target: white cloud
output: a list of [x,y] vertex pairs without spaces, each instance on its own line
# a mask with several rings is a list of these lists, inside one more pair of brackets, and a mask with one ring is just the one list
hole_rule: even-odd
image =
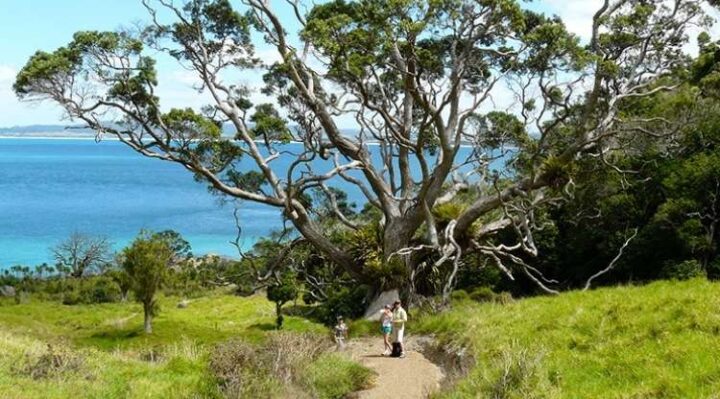
[[551,13],[560,16],[566,25],[569,31],[578,35],[584,40],[589,40],[592,32],[592,19],[594,14],[603,4],[603,0],[545,0],[544,4],[550,8]]
[[17,71],[13,68],[9,66],[5,65],[0,65],[0,83],[4,86],[1,88],[5,88],[4,87],[7,82],[12,82],[12,81],[15,77],[17,73]]
[[[595,13],[599,10],[603,3],[603,0],[544,0],[543,4],[549,9],[548,13],[560,16],[569,31],[576,34],[584,41],[588,41],[592,33],[592,20]],[[689,54],[696,55],[698,51],[697,45],[695,40],[701,29],[697,27],[690,27],[687,31],[689,42],[685,47],[685,51]],[[706,4],[702,4],[705,12],[716,20],[720,19],[720,12],[715,8]],[[709,32],[714,39],[720,38],[720,24],[715,23],[710,27]]]

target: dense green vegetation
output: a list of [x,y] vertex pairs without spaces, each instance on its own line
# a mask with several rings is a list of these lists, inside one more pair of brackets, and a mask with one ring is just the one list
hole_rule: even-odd
[[[145,233],[113,259],[104,240],[74,236],[54,249],[57,265],[15,266],[0,277],[0,285],[11,285],[17,293],[0,307],[2,343],[11,357],[1,363],[0,388],[27,387],[29,394],[112,396],[340,397],[368,383],[368,370],[328,351],[322,336],[338,315],[356,319],[383,290],[399,289],[402,299],[417,309],[410,330],[437,335],[447,347],[468,349],[455,359],[470,372],[439,396],[508,398],[707,397],[720,389],[718,291],[720,274],[720,45],[701,32],[696,57],[685,55],[690,27],[711,27],[699,0],[632,0],[607,3],[593,15],[590,40],[584,44],[559,18],[540,15],[514,0],[450,1],[331,1],[296,11],[302,27],[294,37],[265,1],[247,0],[241,13],[227,0],[189,0],[181,6],[160,2],[170,19],[156,18],[141,33],[79,31],[66,46],[33,55],[19,73],[13,89],[21,99],[55,101],[72,118],[119,139],[143,155],[179,163],[225,199],[262,203],[282,213],[286,228],[263,239],[236,260],[192,257],[189,246],[176,232]],[[155,57],[159,52],[196,73],[211,97],[203,110],[160,108]],[[252,104],[248,87],[226,83],[225,77],[262,68],[265,93],[277,104]],[[489,102],[496,84],[512,88],[518,103],[502,111]],[[279,61],[268,66],[253,56],[258,36],[277,49]],[[365,197],[361,210],[335,184],[354,184]],[[341,117],[359,123],[353,134],[337,127]],[[290,170],[276,171],[269,162],[284,156]],[[369,139],[379,144],[381,159],[375,160],[366,145]],[[376,328],[361,321],[351,331],[354,336]],[[457,159],[461,145],[474,147],[467,160]],[[295,140],[303,149],[295,154],[281,146]],[[235,129],[232,140],[220,134],[224,123]],[[329,172],[314,170],[319,159],[328,161]],[[297,39],[305,46],[302,55],[288,44]],[[146,4],[153,17],[164,14]]]
[[463,398],[710,398],[720,390],[720,310],[720,285],[700,279],[683,282],[671,281],[657,282],[641,287],[631,286],[599,289],[587,292],[568,292],[556,297],[541,297],[525,299],[506,304],[490,303],[478,304],[468,300],[457,303],[452,311],[430,317],[423,317],[415,329],[438,334],[444,342],[452,342],[467,347],[474,358],[470,374],[439,397]]

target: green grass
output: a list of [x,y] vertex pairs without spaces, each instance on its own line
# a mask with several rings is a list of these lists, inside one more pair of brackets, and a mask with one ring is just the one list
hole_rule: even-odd
[[[151,348],[189,340],[199,344],[210,344],[230,338],[239,336],[251,341],[260,341],[266,332],[275,328],[275,314],[274,305],[261,296],[246,298],[219,294],[193,299],[187,309],[176,308],[179,298],[173,297],[159,297],[161,311],[153,323],[154,332],[148,336],[142,332],[143,314],[141,305],[134,303],[118,303],[91,305],[64,305],[58,302],[32,301],[26,304],[0,306],[0,329],[10,332],[24,334],[47,341],[67,340],[76,345],[106,350],[121,349]],[[284,329],[290,331],[322,333],[328,331],[322,325],[301,317],[285,316]]]
[[[239,338],[259,344],[274,327],[274,305],[262,297],[243,298],[230,295],[217,294],[192,300],[187,309],[176,309],[178,298],[160,298],[161,310],[154,323],[154,333],[148,336],[142,332],[142,311],[140,305],[132,303],[68,306],[54,302],[34,301],[24,304],[2,302],[0,308],[0,398],[201,398],[218,396],[217,387],[208,370],[209,354],[215,344],[230,338]],[[327,333],[326,327],[303,318],[290,316],[285,318],[285,331]],[[42,369],[48,359],[60,359],[60,365],[52,368],[52,375],[40,377],[29,375],[28,370]],[[62,359],[80,359],[77,367],[65,367]]]
[[720,390],[720,284],[699,280],[685,282],[659,282],[639,287],[604,288],[588,292],[569,292],[556,297],[540,297],[521,300],[505,305],[464,302],[445,314],[422,318],[414,328],[423,332],[440,334],[441,339],[462,342],[475,355],[475,365],[469,375],[440,397],[459,398],[710,398]]
[[[433,333],[442,341],[452,341],[468,348],[474,357],[470,373],[438,397],[455,398],[712,398],[720,389],[720,284],[701,280],[682,282],[659,282],[639,287],[604,288],[588,292],[569,292],[556,297],[538,297],[502,304],[459,301],[452,310],[439,315],[421,317],[408,323],[408,334]],[[237,337],[256,343],[262,342],[274,325],[273,305],[261,297],[244,298],[217,294],[193,300],[187,309],[176,309],[177,298],[161,298],[162,310],[155,323],[155,333],[149,336],[142,334],[142,312],[137,303],[71,306],[39,301],[18,305],[5,301],[0,307],[0,394],[2,398],[199,398],[219,396],[207,366],[210,350],[218,342]],[[327,354],[308,364],[302,375],[306,390],[321,398],[338,398],[367,382],[369,371],[341,357]],[[286,316],[287,331],[327,333],[327,327],[300,317]],[[61,359],[80,359],[51,369],[50,376],[36,377],[27,371],[42,369],[56,351]],[[349,323],[354,335],[375,334],[376,324],[362,321]]]
[[66,369],[59,367],[49,377],[35,378],[22,370],[37,369],[41,367],[41,356],[48,351],[46,343],[37,339],[0,332],[0,352],[4,354],[0,359],[0,391],[3,398],[149,398],[173,397],[183,398],[216,396],[215,389],[205,370],[205,355],[199,350],[193,357],[180,351],[170,354],[161,362],[148,362],[131,355],[119,352],[107,352],[89,348],[62,348],[63,356],[71,356],[80,359],[79,367]]
[[319,399],[333,399],[345,397],[347,393],[367,388],[367,382],[373,379],[373,373],[368,369],[356,363],[349,360],[345,357],[334,353],[329,353],[323,355],[317,360],[308,366],[303,376],[310,391]]

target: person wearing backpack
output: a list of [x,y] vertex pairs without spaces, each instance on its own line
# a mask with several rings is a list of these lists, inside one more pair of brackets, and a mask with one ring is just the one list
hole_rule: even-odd
[[[404,330],[405,324],[408,320],[406,312],[402,305],[400,300],[395,300],[393,308],[393,326],[392,330],[393,336],[393,355],[396,355],[401,358],[405,358],[405,350],[403,342],[404,340]],[[399,350],[399,354],[395,353]]]

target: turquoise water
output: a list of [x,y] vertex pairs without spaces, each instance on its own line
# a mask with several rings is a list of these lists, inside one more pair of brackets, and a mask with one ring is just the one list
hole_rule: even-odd
[[[19,264],[32,266],[45,262],[52,263],[51,248],[74,232],[109,237],[116,250],[124,247],[141,229],[160,230],[171,229],[180,232],[190,243],[195,255],[211,253],[237,257],[237,250],[231,243],[237,234],[233,211],[237,205],[243,231],[240,243],[247,249],[259,238],[283,226],[279,209],[246,201],[239,203],[223,203],[219,197],[208,192],[206,184],[194,180],[192,174],[177,164],[141,156],[118,141],[97,142],[82,139],[0,138],[0,269]],[[283,147],[283,155],[270,164],[280,177],[286,176],[287,170],[302,148],[301,144],[289,144]],[[347,192],[349,200],[360,208],[365,201],[358,188],[338,178],[329,183]],[[334,167],[331,162],[317,159],[312,162],[315,172],[322,173]],[[371,147],[374,163],[381,164],[378,147]],[[462,148],[458,157],[463,160],[470,152],[470,148]],[[251,160],[242,160],[240,169],[252,167]],[[295,171],[296,176],[305,170],[299,166]],[[353,170],[350,174],[361,177],[360,172]],[[419,176],[419,168],[413,167],[413,171]]]
[[[237,256],[237,251],[230,243],[236,235],[232,204],[221,204],[218,197],[208,192],[205,185],[194,181],[192,174],[176,164],[142,157],[117,141],[105,141],[98,143],[90,140],[42,139],[0,139],[0,269],[17,264],[32,265],[53,261],[49,249],[74,231],[109,237],[116,249],[121,248],[143,229],[161,230],[172,229],[181,233],[191,244],[195,254],[215,253],[230,256]],[[281,225],[280,212],[261,205],[245,202],[239,206],[243,229],[244,246],[249,246],[260,236]]]

